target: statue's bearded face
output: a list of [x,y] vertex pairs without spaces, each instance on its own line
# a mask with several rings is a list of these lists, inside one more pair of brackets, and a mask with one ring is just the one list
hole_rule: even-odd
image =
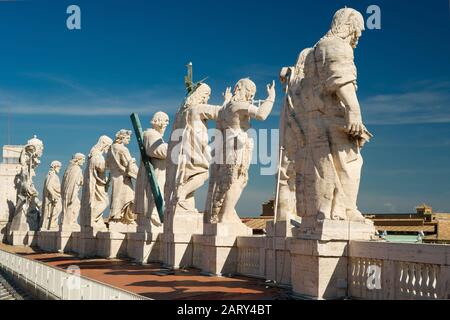
[[354,33],[353,33],[350,45],[355,49],[357,47],[359,40],[362,34],[362,30],[360,28],[356,27]]
[[350,44],[354,50],[357,46],[359,41],[359,39],[362,35],[362,31],[366,30],[365,29],[364,24],[364,20],[360,17],[358,16],[353,19],[352,27],[352,31]]
[[128,145],[130,142],[130,137],[131,136],[127,135],[123,137],[122,142],[124,145]]
[[165,119],[163,125],[163,129],[166,129],[169,124],[169,119],[167,119],[169,118]]
[[156,130],[160,132],[164,132],[167,127],[169,123],[169,119],[165,117],[163,117],[153,120],[152,125],[152,127]]
[[38,146],[37,150],[36,152],[38,157],[42,157],[43,153],[43,151],[44,147],[42,146]]
[[201,96],[200,101],[201,99],[201,104],[207,104],[210,98],[210,92],[206,91],[205,91],[201,93]]

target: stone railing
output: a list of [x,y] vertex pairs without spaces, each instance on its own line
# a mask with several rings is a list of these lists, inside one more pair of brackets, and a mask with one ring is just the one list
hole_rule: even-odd
[[90,279],[84,277],[77,274],[67,272],[37,261],[25,258],[15,254],[0,250],[0,267],[22,286],[25,291],[29,291],[41,299],[62,300],[149,300],[148,298]]
[[374,242],[352,241],[349,247],[349,275],[348,284],[350,297],[360,299],[398,299],[402,300],[411,299],[450,299],[450,246],[441,245],[409,244]]
[[254,236],[250,237],[238,237],[237,242],[238,251],[237,270],[238,274],[253,277],[261,278],[265,278],[265,266],[266,262],[265,247],[266,238],[261,236]]

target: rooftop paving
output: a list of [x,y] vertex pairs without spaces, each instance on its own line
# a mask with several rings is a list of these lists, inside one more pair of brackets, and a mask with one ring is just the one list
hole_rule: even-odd
[[127,260],[109,259],[80,259],[72,255],[53,253],[44,253],[28,247],[16,247],[0,244],[0,249],[27,257],[47,264],[54,267],[65,269],[72,265],[77,265],[81,270],[82,276],[142,295],[152,299],[173,300],[260,300],[289,299],[288,292],[282,289],[269,286],[262,280],[244,277],[218,277],[201,275],[198,269],[178,270],[171,274],[166,274],[167,270],[162,268],[161,264],[156,263],[145,265],[139,265]]

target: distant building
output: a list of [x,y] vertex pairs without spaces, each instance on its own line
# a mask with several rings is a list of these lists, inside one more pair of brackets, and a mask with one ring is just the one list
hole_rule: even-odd
[[274,199],[270,199],[262,204],[262,213],[260,216],[256,217],[246,217],[241,219],[243,223],[245,223],[248,227],[253,229],[253,234],[257,235],[258,234],[264,234],[266,229],[266,223],[269,221],[273,221],[274,213]]
[[409,239],[413,242],[417,242],[420,234],[424,234],[421,236],[420,242],[433,242],[450,243],[450,213],[433,213],[432,207],[423,203],[422,205],[416,207],[416,212],[414,213],[377,214],[365,214],[365,217],[371,219],[374,223],[375,227],[381,235],[384,231],[388,235],[387,240],[394,241],[407,241]]
[[20,171],[19,159],[23,146],[4,145],[2,152],[2,160],[0,163],[0,242],[3,241],[6,234],[7,223],[14,213],[16,198],[15,177]]
[[[384,234],[387,241],[396,242],[409,242],[414,243],[418,242],[431,243],[443,243],[450,244],[450,213],[433,213],[433,208],[425,203],[416,207],[416,213],[391,213],[369,214],[362,214],[367,218],[373,221],[376,229],[380,235]],[[252,228],[254,234],[264,234],[266,227],[267,221],[273,221],[274,211],[274,200],[272,199],[262,204],[262,214],[257,217],[250,217],[242,218],[242,220],[248,227]]]

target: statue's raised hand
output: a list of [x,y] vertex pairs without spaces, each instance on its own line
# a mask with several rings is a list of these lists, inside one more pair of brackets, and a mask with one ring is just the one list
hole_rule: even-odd
[[227,87],[225,93],[222,94],[224,98],[224,104],[226,104],[230,102],[232,97],[231,88],[232,87]]
[[267,86],[267,92],[268,96],[267,100],[273,101],[274,103],[276,94],[275,91],[275,81],[272,81],[272,82],[271,86],[269,83]]

